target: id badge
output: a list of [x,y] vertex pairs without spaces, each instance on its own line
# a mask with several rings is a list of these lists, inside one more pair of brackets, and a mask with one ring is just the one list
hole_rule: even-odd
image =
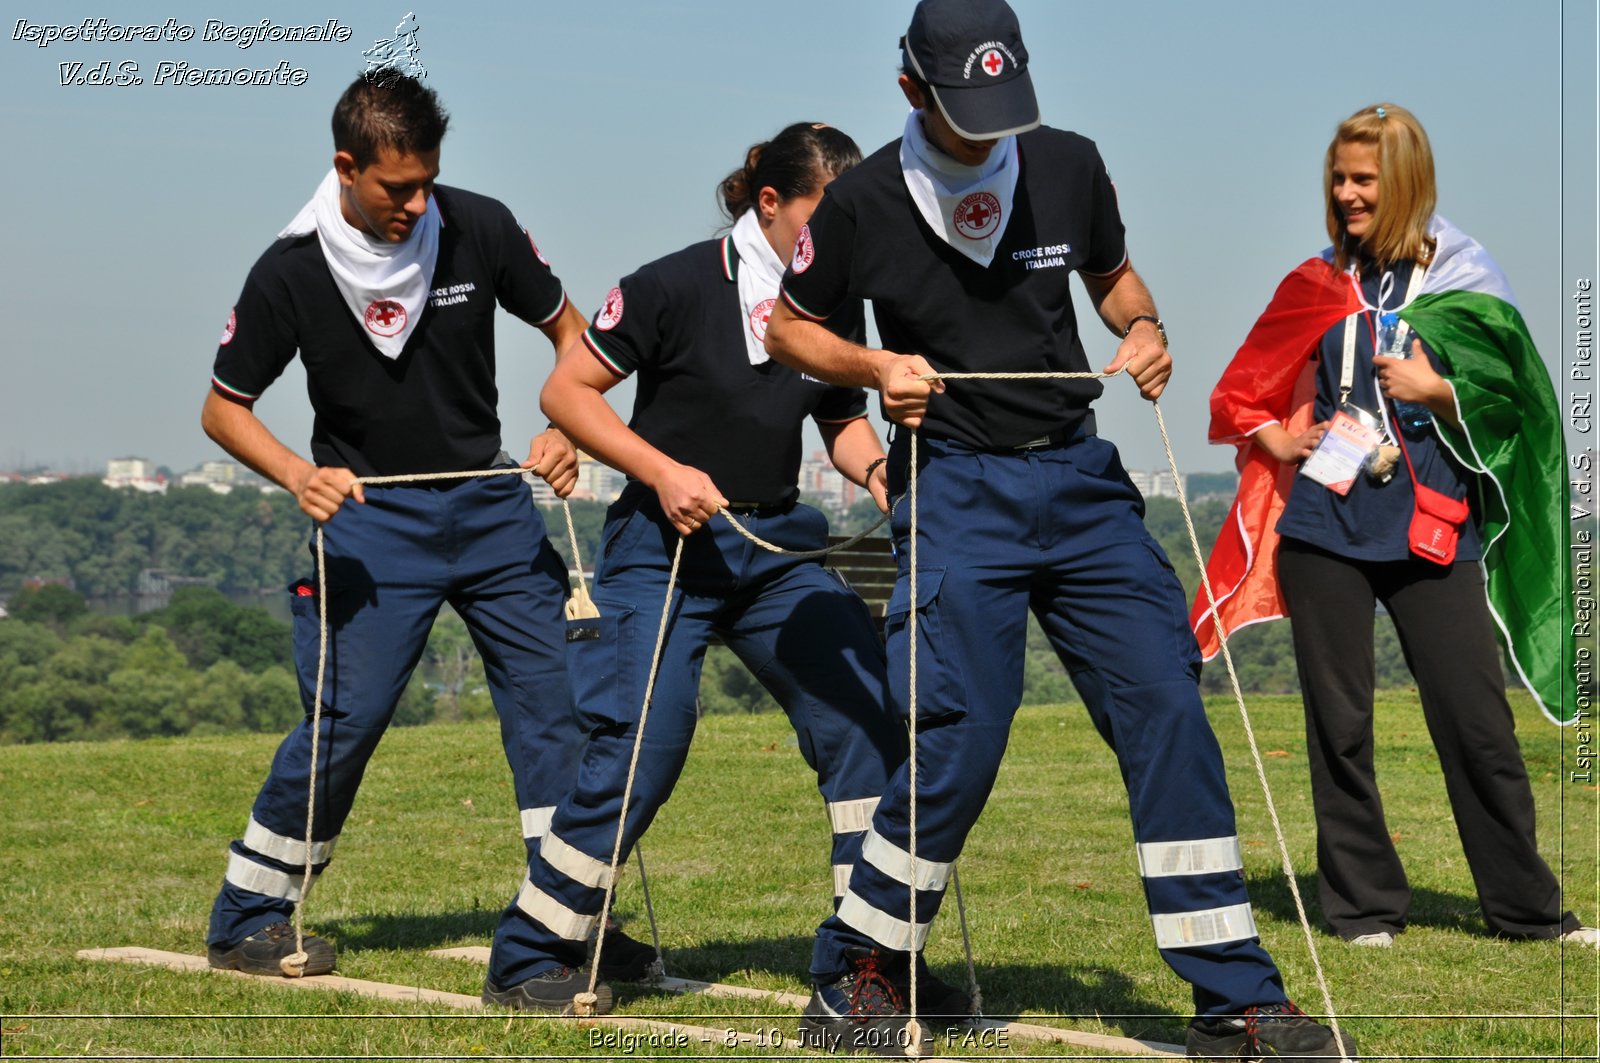
[[1346,402],[1333,417],[1328,430],[1312,453],[1301,466],[1301,474],[1325,486],[1340,496],[1347,495],[1357,474],[1376,452],[1384,436],[1381,424],[1375,415]]

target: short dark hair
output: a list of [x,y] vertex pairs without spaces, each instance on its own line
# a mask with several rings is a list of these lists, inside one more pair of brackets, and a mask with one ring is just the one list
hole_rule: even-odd
[[932,99],[932,90],[930,84],[910,67],[909,63],[904,63],[898,72],[907,77],[923,96],[927,99]]
[[358,168],[365,168],[377,159],[380,150],[388,148],[402,155],[422,155],[438,148],[447,129],[448,119],[436,93],[412,76],[385,70],[385,78],[373,78],[364,73],[356,78],[341,96],[333,112],[332,127],[335,150],[352,154]]
[[729,174],[717,187],[723,211],[735,221],[755,205],[762,187],[773,187],[783,202],[809,195],[861,161],[861,152],[851,137],[824,123],[800,122],[786,127],[770,141],[755,144],[748,149],[743,166]]

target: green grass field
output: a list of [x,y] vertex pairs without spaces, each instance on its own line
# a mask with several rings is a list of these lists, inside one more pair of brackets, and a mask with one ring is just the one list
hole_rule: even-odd
[[[0,1056],[607,1058],[621,1056],[572,1024],[505,1013],[476,1015],[275,987],[273,983],[77,960],[79,948],[130,945],[201,954],[209,903],[277,740],[254,737],[0,747]],[[1080,709],[1023,709],[996,791],[960,863],[986,1011],[1105,1033],[1181,1042],[1189,993],[1156,956],[1138,885],[1123,792],[1112,760]],[[1368,1059],[1595,1059],[1600,954],[1543,943],[1500,942],[1485,933],[1414,694],[1391,694],[1380,706],[1380,773],[1391,823],[1415,890],[1411,927],[1392,951],[1353,949],[1319,930],[1315,937],[1338,1010]],[[342,975],[477,994],[482,968],[427,956],[429,948],[484,944],[522,877],[522,849],[507,770],[493,723],[393,730],[370,768],[334,864],[310,899],[307,924],[338,943]],[[681,784],[643,844],[670,974],[803,993],[813,927],[831,906],[822,806],[781,714],[706,718]],[[1212,707],[1230,770],[1257,921],[1294,997],[1310,1013],[1323,1007],[1232,699]],[[1566,781],[1571,740],[1520,698],[1514,702],[1540,809],[1540,844],[1568,888],[1568,905],[1589,923],[1597,918],[1597,788]],[[1316,921],[1312,831],[1299,699],[1256,698],[1250,707],[1302,891]],[[768,1018],[766,1007],[625,989],[619,1010],[722,1028],[794,1030],[794,1014]],[[929,959],[950,982],[965,981],[953,896],[936,926]],[[1065,1046],[1015,1041],[1002,1050],[943,1047],[944,1057],[1093,1056]],[[648,936],[636,875],[626,873],[617,909],[635,936]],[[685,1055],[732,1054],[696,1044]]]

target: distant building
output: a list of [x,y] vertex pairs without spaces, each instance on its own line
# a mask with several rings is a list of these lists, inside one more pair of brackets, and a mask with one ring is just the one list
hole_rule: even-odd
[[859,498],[864,497],[863,490],[840,474],[824,451],[816,451],[801,463],[799,482],[799,491],[826,511],[839,512],[849,509]]
[[215,587],[216,580],[205,577],[192,577],[174,576],[162,570],[148,568],[141,570],[138,578],[137,589],[138,596],[158,598],[170,597],[172,591],[180,587],[192,586]]
[[198,467],[183,474],[179,480],[180,486],[233,486],[239,481],[243,467],[236,462],[224,460],[216,460],[203,463]]
[[544,479],[531,471],[524,471],[521,478],[530,488],[533,500],[536,505],[545,506],[554,505],[560,501],[559,497]]
[[1165,470],[1152,472],[1129,470],[1128,474],[1131,481],[1144,497],[1167,497],[1176,498],[1180,497],[1177,482],[1170,471]]
[[147,459],[136,457],[127,457],[108,460],[105,480],[108,484],[155,478],[155,468]]
[[115,489],[129,488],[150,493],[165,493],[168,485],[165,479],[156,471],[156,467],[147,459],[136,457],[127,457],[108,460],[106,474],[102,482],[108,487]]
[[627,482],[626,475],[580,451],[578,455],[579,463],[578,481],[571,496],[575,499],[591,500],[609,504],[619,497]]

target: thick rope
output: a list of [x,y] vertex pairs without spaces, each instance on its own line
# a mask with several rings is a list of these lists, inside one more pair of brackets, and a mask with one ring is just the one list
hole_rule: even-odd
[[822,557],[835,552],[846,550],[871,536],[890,518],[888,512],[881,515],[877,521],[860,533],[846,540],[819,550],[803,551],[791,551],[771,543],[756,535],[737,520],[729,509],[722,507],[717,512],[741,535],[754,544],[776,554],[802,559]]
[[634,855],[638,863],[641,885],[652,938],[652,943],[657,955],[657,977],[665,978],[667,974],[664,961],[664,952],[662,948],[645,867],[644,859],[641,845],[635,844]]
[[[918,590],[918,515],[917,498],[920,431],[913,430],[910,439],[909,465],[907,474],[909,505],[909,606],[907,619],[909,679],[908,707],[910,752],[908,760],[909,790],[908,848],[910,862],[908,916],[915,945],[917,895],[917,700],[918,678],[917,664]],[[923,1053],[921,1028],[917,1018],[919,998],[918,971],[914,957],[910,964],[908,1018],[905,1028],[908,1057],[920,1057]],[[934,373],[923,376],[922,380],[963,379],[1019,380],[1044,377],[1063,378],[1101,378],[1099,373],[1042,374],[1026,373]],[[958,908],[967,963],[970,994],[975,1009],[981,1000],[981,991],[977,983],[965,913],[958,886]]]
[[[302,977],[308,956],[304,949],[304,905],[313,877],[314,818],[320,741],[320,726],[326,677],[328,632],[327,615],[324,523],[318,521],[315,534],[319,636],[318,662],[315,681],[305,838],[306,857],[301,886],[292,914],[296,945],[294,953],[280,959],[280,969],[286,977]],[[525,474],[519,466],[476,471],[424,473],[358,477],[351,483],[367,486]],[[561,499],[579,585],[567,607],[568,615],[597,616],[598,612],[593,606],[582,571],[577,538],[569,502]],[[641,882],[645,889],[648,909],[648,887],[640,861]],[[657,937],[653,909],[650,914],[652,935]]]
[[319,648],[314,697],[305,839],[306,856],[300,892],[293,909],[293,922],[296,944],[294,953],[280,959],[280,969],[286,977],[302,977],[309,956],[304,950],[303,909],[312,880],[314,811],[320,738],[320,724],[326,667],[327,645],[327,616],[325,562],[323,525],[318,523],[315,534],[319,633]]
[[[614,893],[616,873],[621,860],[621,850],[642,741],[660,660],[670,623],[671,609],[685,538],[680,537],[676,546],[667,584],[665,597],[623,796],[610,867],[609,882],[604,897],[598,924],[603,927],[608,917]],[[741,525],[725,507],[717,511],[742,535],[757,545],[776,553],[799,557],[820,556],[850,547],[868,536],[887,520],[887,514],[859,536],[820,551],[792,552],[765,541]],[[593,995],[598,980],[604,937],[603,933],[597,936],[595,953],[591,969],[588,995]],[[662,956],[655,919],[646,883],[646,907],[650,914],[652,935],[658,956]],[[580,1006],[575,996],[575,1011]],[[641,862],[641,878],[643,882],[643,868]]]
[[[580,551],[570,504],[567,499],[561,499],[571,552],[572,568],[578,578],[566,607],[566,615],[569,620],[597,618],[601,613],[590,596],[582,568]],[[635,852],[653,944],[657,954],[660,975],[665,975],[664,954],[661,950],[659,932],[651,899],[646,870],[641,847],[635,846]],[[597,930],[597,936],[603,936],[607,927],[602,924]]]
[[982,995],[977,980],[969,931],[958,868],[952,867],[951,880],[957,903],[957,908],[965,956],[968,991],[973,1017],[982,1018]]
[[[651,699],[666,635],[669,628],[674,591],[683,549],[684,538],[680,537],[676,546],[668,578],[656,643],[652,657],[622,800],[622,809],[616,832],[609,877],[597,926],[603,927],[609,915],[616,873],[620,860],[626,821]],[[588,996],[587,1006],[592,1006],[598,981],[604,937],[603,932],[597,936],[595,954],[591,968],[588,992],[574,997],[575,1011],[579,1014],[589,1014],[580,998]]]
[[587,582],[583,573],[577,537],[569,501],[563,497],[562,504],[571,552],[572,568],[577,577],[577,584],[567,605],[566,612],[568,619],[580,619],[596,617],[600,614],[589,595]]
[[[1151,405],[1179,495],[1179,501],[1202,582],[1221,643],[1222,652],[1279,849],[1283,869],[1294,900],[1325,1009],[1342,1060],[1350,1059],[1303,901],[1300,896],[1287,843],[1267,779],[1260,751],[1217,609],[1217,605],[1159,403],[1152,399]],[[910,760],[909,849],[911,864],[911,923],[915,928],[916,878],[916,719],[917,487],[918,432],[912,432],[908,476],[910,503],[910,585],[911,607],[908,613],[910,706],[912,753]],[[950,380],[1103,379],[1115,374],[1088,372],[1055,373],[931,373],[920,377],[924,381]],[[917,979],[913,962],[910,985],[911,995],[908,1034],[915,1034]]]
[[[302,888],[293,913],[297,951],[279,963],[286,976],[301,977],[308,957],[304,951],[303,906],[313,870],[312,851],[321,712],[326,671],[327,632],[324,539],[323,525],[319,523],[316,530],[319,618],[319,654],[312,723],[311,765],[307,808],[306,845],[307,856]],[[588,990],[574,996],[574,1013],[581,1016],[592,1014],[603,948],[604,930],[609,916],[625,823],[635,778],[644,728],[666,635],[683,542],[680,537],[669,576],[667,592],[627,778],[610,871],[611,884],[606,891],[598,924]],[[514,468],[358,477],[352,482],[367,486],[491,477],[502,475],[522,475],[526,470]],[[590,598],[579,558],[578,541],[569,504],[562,500],[578,583],[568,607],[569,615],[599,616]],[[820,556],[853,546],[881,527],[887,515],[859,535],[824,550],[798,553],[784,550],[759,538],[742,526],[725,508],[720,513],[746,538],[772,552],[800,557]],[[652,939],[658,958],[662,956],[660,938],[641,853],[636,849]]]
[[1277,842],[1283,869],[1293,898],[1329,1021],[1341,1059],[1350,1059],[1342,1031],[1337,1019],[1328,983],[1293,868],[1284,833],[1266,775],[1263,761],[1245,703],[1241,687],[1228,645],[1227,635],[1217,611],[1218,605],[1206,567],[1160,407],[1151,402],[1176,488],[1190,543],[1199,568],[1200,578],[1219,638],[1221,649]]
[[920,429],[911,433],[908,474],[909,520],[909,604],[907,622],[909,669],[908,721],[910,749],[908,761],[909,814],[908,851],[910,860],[908,917],[911,939],[908,943],[912,956],[909,968],[908,1018],[905,1028],[906,1056],[914,1058],[923,1056],[922,1030],[917,1019],[918,1003],[918,965],[915,961],[917,920],[917,761],[918,671],[917,667],[918,615],[918,479],[917,472]]

